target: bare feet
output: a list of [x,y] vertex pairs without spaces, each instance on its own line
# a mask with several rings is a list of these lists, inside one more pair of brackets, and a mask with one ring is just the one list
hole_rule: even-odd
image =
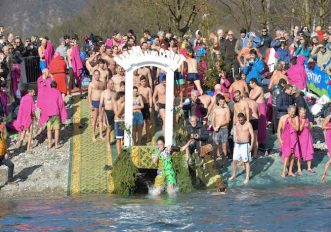
[[242,183],[244,184],[245,184],[245,185],[249,183],[249,179],[244,179],[246,180]]
[[302,176],[302,171],[298,171],[298,175],[301,176]]
[[285,172],[284,174],[283,172],[281,175],[282,178],[285,178],[286,176]]
[[289,172],[288,175],[289,176],[295,177],[295,174],[293,172]]
[[104,141],[105,139],[105,137],[101,136],[99,138]]
[[311,169],[306,170],[311,173],[316,173],[315,170]]
[[92,141],[95,142],[96,142],[96,138],[94,137],[92,137]]
[[235,179],[237,177],[235,176],[231,176],[229,179],[229,181],[231,181]]
[[62,147],[63,145],[64,144],[59,144],[55,146],[55,149],[58,149]]

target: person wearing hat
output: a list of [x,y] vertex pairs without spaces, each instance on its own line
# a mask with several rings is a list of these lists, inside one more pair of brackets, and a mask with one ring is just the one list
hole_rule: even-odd
[[65,60],[67,56],[67,54],[68,46],[67,48],[65,40],[64,38],[60,38],[59,41],[60,44],[56,49],[55,53],[59,53],[61,57],[62,56]]
[[247,33],[246,29],[242,28],[240,31],[240,37],[237,41],[235,46],[235,50],[236,54],[239,54],[240,50],[241,51],[245,44],[247,44]]

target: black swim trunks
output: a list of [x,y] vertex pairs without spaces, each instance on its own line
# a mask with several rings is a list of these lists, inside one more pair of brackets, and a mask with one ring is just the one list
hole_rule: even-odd
[[143,115],[143,119],[145,120],[149,120],[150,118],[150,113],[149,109],[150,107],[148,103],[144,103],[144,107],[141,111],[142,115]]
[[159,103],[158,102],[159,108],[160,109],[165,109],[165,104]]
[[107,126],[112,126],[113,128],[114,124],[114,117],[115,115],[113,110],[105,110],[106,122]]
[[253,130],[254,131],[258,130],[258,121],[259,123],[258,119],[251,119],[250,122],[252,126]]

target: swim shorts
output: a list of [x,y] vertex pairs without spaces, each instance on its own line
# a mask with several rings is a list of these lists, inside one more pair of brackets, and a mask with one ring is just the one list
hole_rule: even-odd
[[226,143],[228,140],[228,129],[226,128],[220,128],[219,131],[213,133],[215,134],[213,135],[214,143],[217,145],[223,144],[221,143]]
[[174,74],[175,80],[175,85],[183,85],[184,83],[183,75],[179,72],[175,72]]
[[114,116],[114,111],[112,110],[105,110],[106,122],[107,126],[114,126],[114,118],[115,114]]
[[198,73],[188,73],[187,76],[187,80],[190,81],[194,81],[199,80],[199,76]]
[[139,125],[143,125],[143,116],[141,112],[139,110],[138,112],[134,112],[133,115],[133,120],[132,125],[134,126]]
[[123,128],[124,122],[123,120],[115,120],[115,127],[114,125],[116,139],[122,139],[124,136],[124,132]]
[[165,104],[161,103],[158,103],[160,111],[161,109],[165,109],[166,105],[165,107]]
[[95,109],[99,109],[100,103],[100,101],[98,101],[92,100],[92,107]]
[[40,60],[40,67],[41,71],[47,68],[46,61],[44,60]]
[[253,159],[251,159],[251,154],[249,150],[250,149],[250,145],[247,141],[247,143],[235,143],[233,154],[233,160],[237,161],[242,160],[244,163],[249,162]]
[[141,112],[143,116],[143,120],[149,120],[150,118],[150,113],[149,109],[150,107],[148,103],[144,103],[144,108],[140,110],[142,111]]
[[254,131],[258,130],[258,121],[259,123],[258,119],[251,119],[250,122]]
[[55,115],[57,116],[53,116],[48,119],[47,124],[47,130],[59,130],[60,128],[60,120],[59,116]]

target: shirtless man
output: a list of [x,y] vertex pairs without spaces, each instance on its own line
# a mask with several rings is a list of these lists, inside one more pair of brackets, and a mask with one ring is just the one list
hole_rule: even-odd
[[120,84],[123,80],[125,83],[125,75],[124,70],[121,66],[117,66],[116,69],[116,75],[113,76],[112,79],[114,83],[114,88],[116,92],[119,92],[120,90]]
[[147,84],[149,85],[146,85],[152,89],[153,87],[153,82],[150,69],[146,67],[142,67],[137,70],[140,77],[141,76],[145,76],[148,82]]
[[162,128],[164,131],[165,121],[165,114],[166,96],[166,77],[167,76],[163,77],[162,82],[155,87],[155,90],[153,96],[153,100],[155,111],[160,113],[160,115],[162,119],[163,124]]
[[192,55],[188,54],[186,60],[187,65],[188,69],[187,80],[189,81],[193,81],[196,87],[200,94],[201,96],[203,93],[203,92],[200,81],[198,71],[198,67],[197,60],[194,58],[192,58]]
[[97,64],[93,69],[92,74],[94,70],[99,70],[100,74],[100,81],[104,83],[104,87],[106,88],[109,78],[109,72],[107,68],[106,61],[102,59],[99,59]]
[[107,65],[109,70],[111,71],[112,75],[115,75],[116,71],[116,63],[114,59],[113,60],[112,52],[112,48],[107,46],[106,45],[105,51],[106,52],[101,54],[101,58],[106,61]]
[[270,82],[268,88],[271,93],[272,91],[274,86],[278,84],[281,79],[285,79],[287,83],[288,81],[288,79],[284,72],[282,65],[279,63],[278,65],[277,63],[276,69],[273,74],[270,80]]
[[123,127],[124,125],[124,121],[125,101],[125,93],[122,91],[121,91],[117,93],[114,106],[115,120],[115,129],[116,143],[117,153],[119,157],[121,153],[122,142],[123,143],[124,131]]
[[92,111],[92,128],[93,126],[92,133],[92,139],[94,143],[96,141],[95,134],[96,126],[98,118],[99,120],[99,135],[101,139],[103,139],[102,130],[103,118],[99,111],[100,105],[100,101],[101,95],[104,89],[104,84],[100,80],[100,72],[99,70],[95,70],[93,74],[92,81],[89,85],[88,90],[88,98]]
[[212,103],[213,98],[210,96],[206,94],[204,94],[198,97],[200,101],[203,105],[203,110],[202,114],[204,118],[208,118],[208,110],[210,106]]
[[247,102],[242,99],[242,95],[240,91],[238,90],[234,92],[234,99],[236,103],[234,105],[234,114],[233,125],[235,126],[237,122],[237,116],[239,113],[243,113],[246,118],[247,122],[248,121],[250,120],[249,113],[249,107]]
[[101,55],[98,48],[96,47],[90,52],[90,56],[87,59],[85,64],[87,69],[90,73],[93,73],[93,69],[97,64],[98,61],[101,57]]
[[258,139],[258,143],[261,144],[266,144],[266,129],[267,125],[266,114],[266,104],[264,98],[264,92],[262,88],[258,84],[257,80],[253,77],[250,81],[250,87],[252,88],[250,94],[249,93],[249,98],[253,100],[258,104],[259,108],[259,114]]
[[146,133],[146,144],[148,140],[149,142],[150,130],[150,115],[152,112],[152,108],[153,102],[152,93],[151,89],[147,86],[147,81],[145,76],[143,74],[140,78],[140,83],[139,92],[142,97],[144,105],[144,107],[141,111],[143,115],[144,125]]
[[252,149],[253,151],[253,156],[256,160],[257,157],[258,147],[258,142],[257,138],[258,134],[258,127],[259,109],[258,104],[253,100],[249,98],[249,94],[248,92],[244,92],[243,100],[244,100],[248,103],[249,109],[249,114],[250,122],[252,126],[254,134],[254,144]]
[[46,68],[45,53],[47,42],[47,40],[46,39],[42,39],[40,47],[38,49],[38,53],[40,60],[40,67],[41,71]]
[[210,114],[211,115],[212,112],[215,106],[216,96],[217,94],[221,94],[222,95],[221,89],[221,85],[220,84],[216,84],[214,88],[214,95],[211,99],[211,102],[208,108],[207,118]]
[[238,161],[242,160],[244,162],[246,171],[246,177],[244,183],[245,184],[249,183],[250,173],[250,169],[251,153],[254,142],[254,135],[252,126],[246,119],[245,115],[242,113],[238,113],[236,117],[237,118],[236,129],[236,137],[234,138],[235,142],[233,156],[232,168],[233,172],[231,177],[229,178],[230,182],[236,178],[236,174],[237,162]]
[[141,76],[138,72],[138,70],[135,70],[133,73],[133,86],[140,87],[141,82],[140,79]]
[[235,76],[235,80],[231,85],[229,89],[229,92],[232,99],[233,96],[235,91],[239,90],[241,93],[248,92],[249,92],[248,85],[247,87],[246,81],[242,80],[241,76]]
[[107,149],[108,153],[110,151],[110,147],[111,131],[113,130],[114,126],[114,115],[115,117],[114,110],[115,93],[113,90],[113,82],[112,80],[108,80],[107,87],[102,93],[100,98],[100,102],[99,111],[100,112],[104,111],[105,115],[106,131],[106,137]]
[[220,149],[222,149],[222,164],[224,167],[226,161],[227,153],[228,130],[228,125],[230,121],[230,111],[225,101],[225,97],[221,94],[217,94],[216,97],[216,106],[212,114],[212,124],[214,129],[213,140],[215,145],[214,148],[214,154],[218,157],[220,157]]

